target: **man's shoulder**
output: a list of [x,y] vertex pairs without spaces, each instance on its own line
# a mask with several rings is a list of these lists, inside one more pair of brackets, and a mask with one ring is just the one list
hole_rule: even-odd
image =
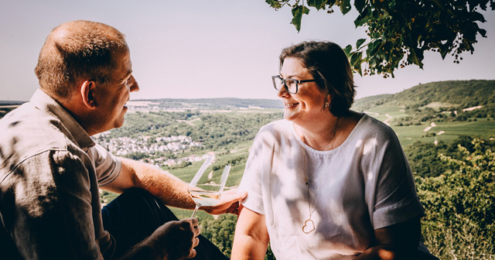
[[63,131],[63,126],[58,118],[45,111],[42,111],[29,104],[25,104],[8,114],[0,120],[0,131],[2,134],[2,138],[0,138],[0,147],[4,156],[15,154],[17,156],[28,156],[48,150],[55,149],[67,149],[68,139]]

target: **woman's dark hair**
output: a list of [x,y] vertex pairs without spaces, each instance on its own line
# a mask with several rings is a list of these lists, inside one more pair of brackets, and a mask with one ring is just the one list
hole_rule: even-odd
[[280,55],[280,68],[282,68],[285,58],[297,58],[301,60],[303,64],[310,72],[315,79],[317,84],[322,91],[327,90],[331,97],[330,112],[336,116],[342,116],[349,112],[349,110],[354,101],[355,92],[355,88],[352,71],[347,57],[341,47],[332,42],[324,42],[308,41],[285,48]]

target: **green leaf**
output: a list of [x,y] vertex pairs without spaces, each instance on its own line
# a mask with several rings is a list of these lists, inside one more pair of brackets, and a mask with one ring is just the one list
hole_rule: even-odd
[[355,1],[354,5],[359,13],[361,13],[366,3],[366,0],[355,0]]
[[292,12],[293,18],[291,22],[296,28],[299,33],[301,26],[301,22],[303,14],[309,14],[309,10],[307,7],[299,5],[292,7]]
[[282,5],[279,1],[275,0],[266,0],[266,4],[267,3],[273,8],[278,9],[282,7]]
[[330,8],[334,6],[336,2],[336,0],[326,0],[326,4],[328,8]]
[[377,39],[369,44],[367,51],[367,55],[371,57],[375,55],[380,47],[381,47],[382,41],[383,40]]
[[417,65],[421,68],[422,68],[422,64],[418,56],[419,53],[416,52],[416,49],[412,48],[409,48],[410,52],[407,59],[408,61],[409,62]]
[[361,46],[366,40],[366,38],[360,38],[362,39],[358,39],[356,43],[356,49],[359,49]]
[[350,44],[348,45],[343,49],[345,53],[349,58],[350,54],[350,53],[352,49],[352,47]]
[[483,36],[481,37],[486,37],[486,30],[483,29],[479,29],[479,33]]
[[350,0],[342,0],[339,5],[340,7],[341,12],[345,15],[346,14],[350,11],[352,7],[351,8]]
[[308,6],[314,7],[318,10],[323,9],[325,9],[325,6],[326,0],[308,0],[307,2]]
[[369,14],[370,16],[370,8],[367,6],[359,15],[355,20],[354,23],[356,27],[362,26],[363,24],[367,23],[370,19]]

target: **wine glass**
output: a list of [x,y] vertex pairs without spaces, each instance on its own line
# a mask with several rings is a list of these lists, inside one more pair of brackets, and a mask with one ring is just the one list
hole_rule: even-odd
[[231,166],[229,165],[226,166],[221,176],[219,184],[213,181],[213,172],[209,174],[204,174],[207,168],[211,162],[214,156],[209,156],[205,161],[194,177],[189,184],[188,191],[194,201],[196,205],[191,217],[194,217],[198,209],[202,206],[213,206],[219,203],[221,195],[225,187],[226,181],[228,177],[230,170]]

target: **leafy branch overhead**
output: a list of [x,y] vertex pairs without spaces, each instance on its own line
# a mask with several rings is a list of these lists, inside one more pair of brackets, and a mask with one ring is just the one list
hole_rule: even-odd
[[[354,0],[354,7],[359,14],[354,21],[355,26],[366,28],[367,37],[359,39],[354,46],[348,45],[343,49],[349,57],[353,68],[361,75],[383,74],[384,77],[394,76],[394,70],[413,64],[423,68],[424,51],[438,52],[443,59],[450,53],[454,58],[454,63],[458,63],[462,60],[461,53],[468,51],[473,53],[475,44],[479,35],[486,38],[486,30],[479,27],[480,23],[487,22],[479,10],[495,9],[495,0]],[[352,9],[351,0],[280,0],[265,0],[269,5],[277,10],[287,5],[292,9],[293,18],[291,22],[300,32],[303,14],[309,14],[310,9],[325,10],[330,14],[339,9],[345,15]]]

